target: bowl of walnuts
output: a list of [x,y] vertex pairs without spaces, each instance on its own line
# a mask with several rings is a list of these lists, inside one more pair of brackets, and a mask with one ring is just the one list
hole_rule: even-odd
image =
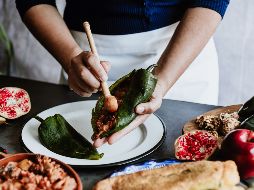
[[1,153],[0,164],[0,189],[13,189],[17,190],[22,189],[38,189],[67,190],[82,190],[82,183],[78,174],[68,165],[60,161],[43,155],[37,154],[28,153],[10,154],[5,154]]

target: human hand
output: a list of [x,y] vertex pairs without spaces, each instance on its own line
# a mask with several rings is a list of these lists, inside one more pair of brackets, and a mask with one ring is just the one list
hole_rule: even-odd
[[114,143],[129,133],[136,128],[141,124],[154,112],[158,109],[160,108],[162,101],[163,95],[164,95],[162,87],[157,83],[156,87],[149,102],[145,103],[142,103],[136,106],[135,111],[138,115],[139,114],[128,126],[117,132],[113,134],[109,137],[100,139],[96,139],[93,144],[95,148],[96,147],[97,148],[101,146],[105,143],[112,144]]
[[71,62],[68,69],[68,82],[69,86],[73,91],[79,95],[84,97],[88,97],[92,95],[92,93],[96,93],[100,87],[100,81],[106,81],[108,78],[107,74],[110,69],[110,65],[109,62],[105,61],[99,61],[98,57],[92,53],[90,52],[81,52],[80,54],[71,59]]

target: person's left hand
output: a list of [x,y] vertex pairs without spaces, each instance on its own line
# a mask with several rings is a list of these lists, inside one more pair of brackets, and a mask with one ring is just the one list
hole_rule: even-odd
[[100,139],[96,139],[93,144],[95,148],[96,147],[97,148],[101,146],[105,143],[112,144],[114,143],[124,136],[129,133],[141,124],[154,112],[158,109],[160,108],[162,102],[163,94],[164,94],[163,91],[162,87],[157,83],[156,87],[149,102],[145,103],[142,103],[136,106],[135,110],[137,114],[139,114],[128,126],[117,132],[113,134],[109,137]]

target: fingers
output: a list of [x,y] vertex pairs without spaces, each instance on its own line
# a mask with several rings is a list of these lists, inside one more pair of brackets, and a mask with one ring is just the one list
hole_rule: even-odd
[[101,146],[107,142],[107,138],[103,138],[101,139],[99,138],[95,140],[93,144],[94,147],[97,148]]
[[113,144],[114,143],[129,133],[141,124],[147,119],[150,114],[144,114],[146,115],[141,115],[137,117],[126,127],[123,129],[113,134],[109,137],[107,141],[108,141],[109,144]]
[[69,76],[68,80],[69,86],[74,92],[83,97],[89,97],[93,94],[91,93],[96,93],[98,90],[95,88],[93,88],[85,84],[83,84],[83,82],[75,75],[69,75]]
[[72,67],[73,68],[69,69],[68,80],[69,87],[74,90],[74,92],[81,96],[86,97],[92,96],[90,95],[98,90],[97,89],[100,87],[100,82],[89,72],[88,72],[86,68],[80,68],[78,67],[83,67],[77,64],[76,66],[72,66]]
[[81,55],[79,55],[71,61],[70,72],[69,70],[69,75],[73,75],[73,79],[75,76],[81,80],[82,82],[83,83],[93,88],[99,88],[100,84],[99,80],[94,76],[91,72],[84,64]]
[[108,139],[104,139],[94,143],[95,146],[100,146],[105,143],[108,142],[108,144],[112,144],[119,140],[121,138],[129,133],[145,121],[150,115],[152,113],[159,109],[162,103],[163,93],[164,91],[160,84],[159,86],[158,84],[157,84],[151,98],[149,102],[145,103],[142,103],[137,106],[136,106],[135,110],[137,114],[141,114],[135,118],[128,126],[117,132],[111,135]]
[[74,83],[73,82],[73,81],[68,79],[69,86],[71,90],[72,90],[77,94],[82,97],[89,97],[93,94],[92,93],[88,93],[88,92],[82,90],[79,86],[80,85],[78,85]]
[[[160,85],[157,85],[155,89],[149,102],[145,103],[142,103],[137,106],[136,106],[135,110],[137,114],[141,114],[135,118],[128,126],[121,130],[111,135],[107,140],[108,144],[112,144],[114,143],[127,134],[144,122],[148,117],[152,113],[159,109],[162,103],[163,91],[163,90]],[[105,143],[105,140],[102,141],[104,142],[99,144],[100,146]]]
[[90,94],[97,92],[100,87],[100,81],[105,80],[107,80],[107,72],[108,72],[110,68],[110,64],[109,63],[105,61],[99,62],[98,58],[94,55],[91,53],[83,52],[71,60],[71,63],[69,67],[68,78],[69,87],[75,92],[81,96],[88,97],[92,95]]
[[149,103],[143,103],[139,104],[136,108],[136,112],[142,115],[137,116],[128,126],[121,130],[113,134],[107,139],[100,140],[96,140],[94,144],[95,147],[98,147],[102,145],[107,142],[109,143],[107,144],[112,144],[114,143],[129,133],[141,124],[147,119],[149,115],[155,111],[160,107],[162,102],[162,98],[159,97],[161,96],[155,97],[153,95]]
[[121,130],[113,134],[108,138],[96,139],[93,144],[94,147],[97,148],[101,146],[106,143],[111,144],[115,143],[117,141],[129,133],[141,124],[147,119],[150,114],[145,114],[147,115],[141,115],[137,117],[136,118],[136,119],[131,122],[128,126]]
[[107,81],[108,77],[107,78],[107,74],[100,62],[100,61],[97,56],[91,53],[92,52],[87,53],[83,52],[82,57],[83,62],[96,77],[97,78],[101,81]]
[[160,98],[158,98],[152,97],[150,101],[146,103],[142,103],[137,106],[136,106],[135,110],[137,114],[150,114],[154,112],[158,109],[159,109],[162,103],[162,99]]

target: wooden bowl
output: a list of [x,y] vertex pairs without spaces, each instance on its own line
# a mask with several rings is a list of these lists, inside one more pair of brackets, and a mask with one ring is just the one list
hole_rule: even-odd
[[[217,116],[222,113],[230,113],[237,112],[240,108],[242,105],[240,104],[238,105],[234,105],[223,107],[218,108],[204,113],[202,115],[206,116],[209,115],[213,115]],[[183,134],[188,132],[196,130],[200,130],[195,122],[195,121],[197,117],[189,121],[184,125],[182,130]],[[224,136],[219,136],[218,141],[219,148],[224,138]]]
[[[232,113],[238,111],[242,105],[240,104],[238,105],[234,105],[223,107],[218,108],[207,112],[202,114],[203,115],[205,116],[210,115],[214,115],[216,116],[222,113]],[[195,130],[199,130],[198,126],[195,122],[196,118],[193,118],[193,119],[187,122],[183,127],[183,133],[189,132]]]
[[[0,168],[5,165],[10,161],[17,162],[21,161],[25,159],[29,159],[33,160],[35,157],[39,155],[40,154],[24,153],[20,153],[16,154],[1,154],[0,156],[4,157],[1,159],[0,157]],[[50,159],[54,161],[60,165],[69,176],[74,178],[76,180],[77,186],[77,190],[82,190],[83,188],[81,180],[78,174],[68,165],[56,159],[50,157]]]

